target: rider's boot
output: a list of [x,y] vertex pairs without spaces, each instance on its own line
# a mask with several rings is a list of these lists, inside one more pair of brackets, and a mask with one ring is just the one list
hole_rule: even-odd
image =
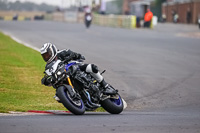
[[115,90],[107,83],[106,83],[104,79],[100,82],[100,84],[103,88],[104,89],[103,92],[104,94],[108,94],[112,95],[117,93],[117,90]]
[[53,98],[57,101],[60,102],[59,96],[58,98],[56,94]]

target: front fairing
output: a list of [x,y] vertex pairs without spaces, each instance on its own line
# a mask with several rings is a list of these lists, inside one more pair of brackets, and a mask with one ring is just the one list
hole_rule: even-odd
[[57,69],[59,64],[61,61],[62,60],[58,60],[54,61],[50,62],[52,63],[47,64],[47,65],[45,69],[45,73],[50,76],[54,73],[55,73]]

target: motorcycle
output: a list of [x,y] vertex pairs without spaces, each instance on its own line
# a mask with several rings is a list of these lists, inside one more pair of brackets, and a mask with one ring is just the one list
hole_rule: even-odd
[[92,20],[92,18],[91,13],[90,15],[89,13],[85,15],[85,24],[87,28],[89,28],[91,24]]
[[[78,65],[83,62],[81,61],[66,61],[57,60],[52,62],[45,68],[45,74],[51,78],[49,78],[50,80],[52,85],[56,90],[56,95],[59,99],[60,101],[59,102],[63,104],[65,108],[66,108],[72,113],[76,115],[81,115],[85,113],[85,111],[93,111],[100,107],[102,107],[108,112],[112,114],[117,114],[121,113],[126,106],[126,102],[122,99],[117,90],[116,90],[110,85],[110,89],[111,89],[117,92],[114,94],[104,94],[103,89],[100,85],[90,74],[80,70]],[[106,71],[104,70],[101,74],[102,74]]]
[[198,20],[199,28],[200,30],[200,17]]

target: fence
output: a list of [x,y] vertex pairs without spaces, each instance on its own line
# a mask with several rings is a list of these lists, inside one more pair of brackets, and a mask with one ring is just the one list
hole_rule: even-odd
[[0,19],[2,20],[9,21],[13,20],[13,17],[17,15],[18,16],[17,19],[18,21],[29,20],[33,20],[35,16],[41,16],[45,14],[45,12],[40,12],[34,11],[36,12],[21,11],[0,11]]
[[136,26],[136,17],[134,16],[130,16],[114,15],[104,15],[94,14],[93,17],[93,23],[99,25],[111,27],[118,27],[132,29],[130,28],[135,28]]

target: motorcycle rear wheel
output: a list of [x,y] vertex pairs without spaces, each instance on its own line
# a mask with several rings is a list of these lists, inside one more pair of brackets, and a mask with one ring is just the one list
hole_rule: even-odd
[[124,107],[122,99],[120,95],[119,94],[115,94],[118,96],[118,99],[113,98],[109,98],[103,101],[101,101],[101,106],[108,112],[112,114],[119,114],[123,111],[123,107]]

